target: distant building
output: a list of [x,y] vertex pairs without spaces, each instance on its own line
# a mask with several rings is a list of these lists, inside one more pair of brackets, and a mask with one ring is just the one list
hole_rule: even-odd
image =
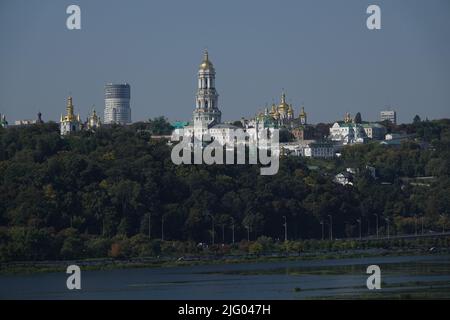
[[310,140],[314,139],[315,135],[315,131],[313,126],[306,125],[302,125],[298,127],[291,130],[291,132],[297,141]]
[[384,126],[378,123],[364,123],[362,124],[361,124],[366,134],[369,139],[378,140],[383,140],[387,130]]
[[307,157],[316,158],[331,158],[335,157],[335,147],[333,143],[326,141],[305,140],[305,141],[292,142],[286,143],[280,143],[280,147],[282,154],[286,155]]
[[343,186],[348,185],[353,185],[353,175],[349,172],[345,171],[347,172],[338,173],[333,180],[336,183],[343,185]]
[[307,145],[303,148],[303,154],[305,157],[320,158],[333,158],[335,155],[335,148],[333,144],[333,143],[328,142],[325,141],[321,142],[312,142]]
[[402,142],[406,141],[414,137],[415,136],[414,134],[398,133],[390,133],[385,135],[385,140],[381,141],[380,143],[384,145],[395,146],[400,146]]
[[29,120],[25,119],[23,120],[15,120],[14,125],[17,126],[21,126],[30,125],[35,123],[35,120]]
[[380,118],[381,122],[386,121],[386,120],[391,122],[391,123],[396,125],[397,123],[397,118],[396,111],[381,111],[380,114]]
[[92,112],[89,116],[88,116],[86,124],[87,129],[92,130],[94,130],[101,126],[101,121],[100,117],[96,114],[96,111],[93,107]]
[[74,108],[71,95],[68,98],[67,105],[66,109],[67,113],[65,116],[61,115],[60,122],[60,134],[62,135],[66,135],[81,130],[82,126],[80,119],[80,115],[75,116],[74,112]]
[[42,120],[42,116],[41,112],[38,112],[37,117],[36,119],[32,120],[24,119],[26,120],[16,120],[14,124],[17,126],[22,126],[36,124],[41,124],[45,122]]
[[361,143],[365,143],[367,139],[366,133],[362,125],[354,122],[349,113],[346,113],[345,118],[344,116],[344,121],[339,121],[334,123],[332,127],[330,128],[330,132],[329,139],[335,142],[341,143],[342,145]]
[[5,115],[0,113],[0,127],[6,128],[8,125],[8,121],[7,123],[6,117]]
[[105,99],[104,120],[105,124],[126,124],[131,123],[130,93],[130,84],[107,84],[105,87]]

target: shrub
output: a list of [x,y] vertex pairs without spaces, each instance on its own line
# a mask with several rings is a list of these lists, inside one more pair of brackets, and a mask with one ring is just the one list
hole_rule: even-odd
[[250,254],[254,254],[258,255],[262,253],[263,251],[263,245],[261,243],[257,242],[254,242],[249,245],[249,252]]

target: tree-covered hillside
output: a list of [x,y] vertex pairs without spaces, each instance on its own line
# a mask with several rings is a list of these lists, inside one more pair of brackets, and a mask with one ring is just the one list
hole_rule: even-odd
[[[328,237],[330,216],[332,216],[334,238],[358,237],[358,219],[362,219],[362,234],[374,234],[376,213],[379,219],[380,233],[386,233],[386,218],[391,222],[391,233],[412,233],[422,221],[426,230],[440,231],[449,222],[450,202],[450,120],[416,122],[404,129],[417,135],[416,139],[399,147],[382,146],[377,143],[346,147],[340,159],[317,162],[295,157],[282,157],[278,174],[271,176],[261,176],[258,165],[173,165],[170,156],[170,147],[163,141],[153,141],[150,134],[165,134],[169,126],[156,119],[148,124],[139,123],[133,126],[102,128],[95,133],[86,131],[60,138],[58,125],[54,123],[0,129],[0,260],[51,259],[102,256],[113,253],[117,240],[130,238],[139,243],[164,236],[164,240],[175,240],[210,243],[213,221],[216,243],[220,243],[224,232],[226,244],[231,242],[231,229],[234,221],[236,242],[249,237],[253,240],[261,236],[284,239],[284,215],[288,223],[288,238],[293,239],[322,238],[322,221]],[[354,186],[343,186],[333,182],[334,175],[347,167],[357,168]],[[411,183],[417,176],[434,176],[426,183]],[[372,177],[366,169],[368,165],[376,168],[377,178]]]

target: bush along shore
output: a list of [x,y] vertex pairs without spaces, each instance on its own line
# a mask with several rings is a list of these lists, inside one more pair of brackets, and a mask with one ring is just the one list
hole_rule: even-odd
[[[257,262],[305,259],[313,260],[348,258],[358,258],[375,256],[406,255],[450,254],[450,236],[438,238],[379,240],[375,239],[366,241],[348,240],[319,240],[277,241],[263,236],[254,241],[242,241],[233,245],[225,244],[208,245],[189,242],[173,241],[150,240],[141,234],[130,238],[123,237],[115,239],[90,239],[83,243],[83,249],[72,253],[72,257],[64,260],[6,261],[0,262],[0,274],[9,274],[64,271],[68,265],[75,264],[86,270],[98,270],[126,268],[170,267],[188,265]],[[93,243],[103,245],[94,247]]]

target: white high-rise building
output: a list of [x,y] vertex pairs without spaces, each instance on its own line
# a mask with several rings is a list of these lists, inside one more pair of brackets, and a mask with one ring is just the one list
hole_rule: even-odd
[[383,121],[387,120],[391,122],[391,123],[396,125],[397,123],[397,118],[396,111],[381,111],[380,114],[380,120]]
[[130,84],[107,84],[105,87],[105,98],[104,121],[105,124],[126,124],[131,123],[130,93]]

